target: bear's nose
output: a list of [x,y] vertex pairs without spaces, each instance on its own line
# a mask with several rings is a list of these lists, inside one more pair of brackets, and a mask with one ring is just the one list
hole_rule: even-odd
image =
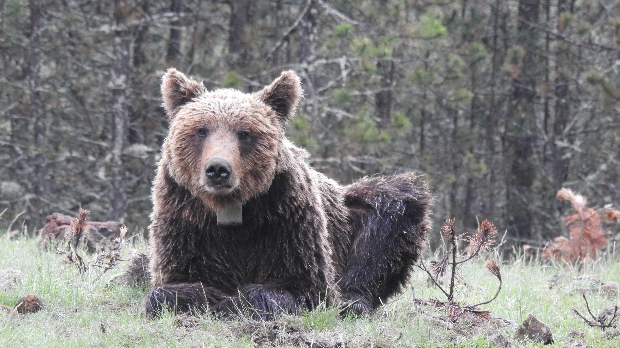
[[222,159],[215,159],[208,162],[206,166],[206,173],[207,177],[212,183],[216,184],[220,184],[228,180],[231,173],[232,169],[228,162]]

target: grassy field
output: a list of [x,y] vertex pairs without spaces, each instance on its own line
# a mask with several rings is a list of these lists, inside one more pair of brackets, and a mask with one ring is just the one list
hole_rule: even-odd
[[[324,308],[297,316],[284,316],[273,322],[255,322],[250,319],[220,320],[208,315],[200,317],[176,316],[167,313],[160,319],[151,320],[141,316],[142,299],[147,289],[143,288],[108,284],[108,280],[121,269],[112,269],[100,277],[100,270],[94,269],[79,275],[76,266],[63,262],[64,256],[51,251],[40,250],[35,240],[27,238],[10,239],[5,235],[0,238],[0,270],[11,269],[22,271],[25,277],[15,290],[0,290],[0,304],[12,306],[18,298],[33,292],[45,301],[45,308],[37,313],[24,315],[11,314],[6,310],[0,311],[0,347],[119,347],[123,346],[236,347],[270,346],[359,347],[489,347],[502,346],[502,337],[514,346],[541,346],[530,342],[520,343],[514,340],[514,328],[491,323],[473,327],[467,321],[454,324],[444,321],[445,312],[414,304],[413,297],[424,299],[434,298],[443,299],[441,292],[430,284],[425,273],[417,269],[411,278],[411,287],[369,317],[340,319],[336,308]],[[583,314],[586,310],[580,291],[585,290],[593,312],[619,303],[618,295],[608,297],[600,291],[600,284],[620,280],[620,263],[615,252],[609,251],[600,259],[583,269],[551,264],[516,256],[502,264],[503,287],[497,299],[482,307],[496,316],[513,323],[520,323],[531,313],[551,327],[555,342],[553,347],[570,347],[578,341],[590,347],[620,347],[620,338],[617,329],[608,329],[604,334],[600,329],[589,327],[571,311],[577,307]],[[497,287],[498,280],[487,271],[481,260],[465,264],[461,273],[463,280],[458,285],[457,300],[467,304],[478,303],[493,296]],[[132,246],[123,248],[124,258],[131,256]],[[81,250],[86,262],[94,257]],[[139,241],[132,247],[145,248],[144,241]]]

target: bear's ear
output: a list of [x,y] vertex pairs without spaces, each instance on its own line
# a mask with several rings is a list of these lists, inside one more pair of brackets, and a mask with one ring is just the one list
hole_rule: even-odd
[[262,101],[273,109],[283,123],[284,124],[294,116],[296,107],[300,98],[303,96],[303,91],[301,87],[301,82],[298,76],[292,71],[283,71],[281,76],[272,82],[269,86],[265,87],[262,91],[255,93],[255,97]]
[[163,99],[163,105],[169,119],[172,119],[178,108],[200,95],[206,90],[203,84],[188,78],[182,73],[171,67],[167,72],[162,79],[161,91]]

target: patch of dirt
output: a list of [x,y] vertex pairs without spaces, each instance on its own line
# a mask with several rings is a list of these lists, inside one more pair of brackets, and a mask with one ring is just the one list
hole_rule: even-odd
[[233,333],[238,337],[249,336],[252,341],[259,346],[280,346],[284,345],[301,346],[316,348],[327,348],[344,347],[347,345],[342,342],[333,342],[315,341],[311,339],[302,331],[302,327],[297,324],[280,321],[267,322],[249,321],[239,323],[233,329]]
[[104,308],[108,310],[115,311],[119,311],[130,310],[134,309],[135,306],[136,308],[136,304],[132,302],[118,302],[114,303],[110,301],[101,301],[98,306],[100,308]]
[[201,325],[200,324],[197,318],[193,316],[187,314],[183,314],[175,316],[174,321],[178,328],[197,328]]
[[79,328],[71,327],[67,327],[59,330],[58,333],[61,336],[68,338],[74,335],[75,333],[79,332]]
[[565,347],[570,348],[588,348],[588,346],[584,343],[585,341],[585,333],[580,331],[572,331],[567,334],[568,342],[566,346],[565,344]]

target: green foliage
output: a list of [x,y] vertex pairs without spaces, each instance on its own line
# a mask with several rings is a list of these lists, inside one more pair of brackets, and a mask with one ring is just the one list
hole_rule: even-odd
[[[378,1],[364,0],[332,2],[255,2],[241,9],[213,1],[186,0],[178,17],[171,17],[170,2],[151,1],[120,8],[124,2],[99,2],[6,0],[0,5],[0,210],[9,209],[0,224],[6,226],[25,209],[13,225],[37,229],[49,213],[74,211],[80,204],[93,212],[93,220],[106,221],[115,202],[126,201],[126,209],[121,215],[128,226],[146,226],[151,205],[149,194],[167,124],[161,110],[160,86],[162,73],[172,66],[204,82],[209,90],[224,87],[255,92],[287,68],[299,72],[306,94],[297,108],[300,114],[286,131],[290,138],[319,158],[330,158],[316,167],[334,179],[347,183],[360,176],[410,170],[427,172],[438,195],[433,216],[455,215],[456,220],[465,221],[465,207],[471,207],[470,218],[494,212],[497,224],[516,234],[515,211],[525,211],[532,226],[530,238],[535,239],[551,232],[557,206],[552,188],[564,181],[585,188],[596,205],[619,204],[620,190],[615,184],[620,167],[616,157],[620,85],[616,75],[620,34],[620,12],[604,11],[597,0],[576,1],[562,12],[555,7],[546,15],[526,19],[525,2],[491,4],[478,1]],[[143,157],[112,163],[111,149],[138,144],[150,149]],[[115,110],[124,107],[125,138],[117,140],[111,126]],[[32,33],[30,5],[40,9],[39,30]],[[524,189],[516,184],[519,171],[527,173],[532,186]],[[110,182],[124,183],[124,196],[113,197]],[[128,21],[119,27],[115,20],[120,11],[127,11]],[[520,208],[500,197],[516,197],[527,204]],[[178,43],[178,57],[169,60],[167,52]],[[522,156],[515,136],[528,141]],[[306,17],[297,17],[307,3],[311,7]],[[112,78],[120,71],[127,71],[121,79]],[[362,165],[349,159],[363,158]]]
[[463,58],[455,54],[451,54],[448,56],[447,69],[447,78],[452,79],[459,79],[464,76],[463,69],[465,65]]
[[426,15],[422,15],[418,24],[413,31],[413,35],[425,39],[432,39],[446,36],[447,32],[447,28],[443,24],[440,18],[435,17]]
[[345,23],[338,25],[333,31],[335,35],[340,36],[344,36],[348,34],[353,28],[353,24],[349,23]]
[[488,172],[488,168],[486,167],[485,163],[481,161],[476,158],[475,154],[470,153],[466,153],[464,157],[464,166],[478,177],[482,177]]
[[362,65],[362,68],[364,72],[370,75],[375,75],[377,74],[376,63],[372,60],[368,58],[366,58],[361,61]]
[[306,328],[317,330],[324,330],[329,329],[337,325],[339,314],[339,308],[325,308],[325,306],[321,306],[317,309],[309,312],[304,312],[302,315],[302,325]]
[[413,83],[417,84],[418,85],[426,86],[430,84],[436,79],[435,72],[420,68],[416,68],[414,74],[410,77]]
[[483,336],[479,336],[465,342],[455,344],[453,343],[444,343],[437,346],[437,347],[454,348],[498,348],[497,346],[490,342]]
[[404,115],[399,113],[396,113],[394,119],[393,125],[400,131],[402,132],[406,132],[410,130],[412,128],[412,124],[410,120]]
[[229,88],[234,88],[239,89],[241,86],[243,82],[241,78],[236,71],[231,71],[227,72],[223,79],[221,83],[222,87]]
[[353,49],[357,55],[365,57],[383,57],[390,56],[392,51],[392,47],[393,39],[388,38],[384,38],[376,42],[371,38],[367,37],[363,37],[355,40],[351,44]]
[[564,12],[562,13],[561,13],[558,19],[558,28],[560,32],[566,31],[572,23],[574,19],[574,17],[572,13],[568,12]]
[[307,131],[309,128],[308,119],[306,115],[301,114],[297,116],[291,120],[291,124],[294,128],[295,130],[303,132],[303,131]]
[[384,130],[379,129],[374,121],[369,117],[363,115],[358,117],[354,126],[348,133],[355,140],[363,143],[376,142],[388,142],[390,138],[389,134]]
[[289,129],[288,135],[294,143],[306,149],[312,149],[315,144],[313,139],[310,135],[311,128],[306,115],[300,114],[291,120],[291,127]]
[[338,91],[335,96],[336,101],[340,104],[345,104],[351,102],[353,99],[353,95],[350,94],[350,91],[346,90],[347,89],[343,89],[339,91]]
[[620,97],[620,88],[615,85],[605,76],[597,72],[589,72],[586,76],[586,81],[590,84],[594,86],[599,87],[603,92],[605,97],[610,98],[616,98]]
[[[43,299],[46,305],[44,309],[34,314],[15,316],[0,312],[0,346],[60,347],[107,346],[191,346],[197,342],[209,346],[234,347],[249,347],[268,344],[278,347],[298,346],[304,342],[325,342],[350,346],[454,347],[490,347],[492,327],[463,326],[458,329],[471,334],[465,335],[439,327],[430,317],[440,318],[444,315],[441,311],[415,306],[410,288],[414,288],[416,298],[440,297],[439,289],[429,285],[426,275],[419,271],[414,272],[405,292],[389,301],[369,317],[355,317],[339,318],[339,308],[324,307],[296,316],[283,316],[275,322],[258,322],[242,317],[232,320],[217,319],[210,315],[194,317],[178,317],[167,311],[160,319],[146,319],[141,316],[142,301],[147,289],[107,284],[107,280],[120,270],[113,270],[100,281],[93,282],[92,277],[79,275],[74,267],[62,262],[62,255],[38,249],[35,239],[10,240],[4,234],[0,239],[0,269],[10,268],[24,272],[25,280],[13,291],[0,291],[0,304],[11,305],[24,294],[35,293]],[[618,347],[620,337],[607,338],[597,329],[588,327],[571,312],[571,308],[584,306],[578,291],[584,277],[606,282],[620,279],[620,264],[614,261],[618,255],[607,254],[598,262],[580,269],[551,264],[543,265],[537,260],[522,255],[513,258],[501,267],[504,286],[497,299],[489,307],[493,315],[520,323],[531,312],[550,326],[556,343],[552,347],[568,346],[571,331],[585,332],[585,344],[594,347]],[[476,279],[473,283],[458,282],[459,292],[467,295],[467,301],[476,302],[485,299],[496,286],[497,280],[477,262],[465,263],[461,270],[464,279]],[[618,299],[607,298],[594,289],[588,296],[592,308],[604,308]],[[143,240],[132,247],[147,248]],[[508,339],[512,339],[511,333],[500,330]],[[531,343],[525,343],[524,347],[536,347]],[[272,330],[274,326],[289,328]]]
[[455,90],[452,96],[452,100],[459,102],[468,102],[474,96],[472,92],[467,89],[463,88],[462,88]]
[[483,43],[479,42],[475,42],[470,45],[468,55],[468,60],[473,61],[477,61],[488,57],[488,53]]

